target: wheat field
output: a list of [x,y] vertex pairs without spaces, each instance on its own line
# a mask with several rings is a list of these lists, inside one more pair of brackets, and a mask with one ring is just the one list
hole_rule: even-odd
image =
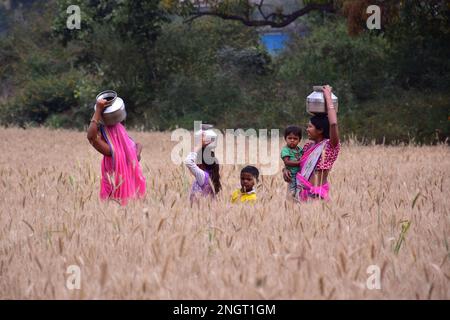
[[[168,133],[129,132],[131,136],[143,144],[142,165],[148,188],[146,199],[121,207],[113,202],[100,202],[98,198],[101,156],[88,143],[85,133],[65,130],[0,128],[0,298],[9,299],[450,299],[450,208],[449,189],[450,149],[446,146],[361,146],[354,142],[345,143],[330,175],[332,202],[311,202],[299,205],[285,200],[286,185],[280,174],[262,177],[258,191],[259,201],[255,206],[230,204],[229,197],[233,189],[239,185],[239,166],[221,166],[223,192],[217,201],[190,208],[187,191],[193,179],[182,166],[171,164],[170,155],[173,144]],[[80,288],[68,287],[68,267],[74,265],[80,269]],[[370,289],[367,285],[370,265],[379,268],[380,288]]]

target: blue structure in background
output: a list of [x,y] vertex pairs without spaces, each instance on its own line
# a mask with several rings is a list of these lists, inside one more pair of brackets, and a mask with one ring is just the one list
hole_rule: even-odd
[[279,52],[283,50],[286,46],[287,41],[289,41],[289,37],[288,34],[279,32],[280,33],[271,33],[261,34],[260,36],[260,40],[266,48],[269,53],[269,54],[274,55],[278,54]]

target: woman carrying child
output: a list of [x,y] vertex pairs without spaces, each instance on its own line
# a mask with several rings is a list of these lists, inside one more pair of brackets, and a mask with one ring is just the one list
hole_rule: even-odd
[[338,156],[340,149],[339,135],[336,111],[333,104],[331,94],[331,87],[325,84],[323,91],[327,109],[327,114],[321,114],[315,115],[311,118],[306,131],[311,142],[306,143],[303,148],[303,154],[300,160],[300,170],[294,178],[290,171],[285,168],[283,170],[283,177],[286,182],[291,182],[292,179],[296,179],[297,185],[297,191],[294,197],[300,201],[306,201],[313,198],[316,198],[328,200],[329,187],[328,180],[328,174]]

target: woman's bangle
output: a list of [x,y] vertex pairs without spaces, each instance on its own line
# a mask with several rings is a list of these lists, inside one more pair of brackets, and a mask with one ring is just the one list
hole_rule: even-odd
[[99,124],[97,120],[93,119],[92,118],[90,122],[95,122],[97,125],[98,127]]

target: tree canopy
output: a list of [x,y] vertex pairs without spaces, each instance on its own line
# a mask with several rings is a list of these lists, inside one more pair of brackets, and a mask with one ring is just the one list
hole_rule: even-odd
[[[340,101],[339,114],[343,135],[355,134],[363,138],[389,142],[406,141],[436,142],[449,136],[450,36],[450,8],[446,0],[338,1],[183,1],[79,0],[21,1],[9,1],[9,7],[0,4],[0,17],[4,17],[0,28],[0,123],[4,125],[46,125],[58,128],[83,128],[91,115],[96,94],[105,89],[114,89],[125,99],[128,113],[127,125],[152,130],[167,130],[181,126],[191,128],[194,119],[214,123],[220,128],[281,128],[291,123],[305,124],[308,116],[305,112],[305,98],[316,84],[331,83]],[[288,23],[302,25],[307,32],[300,34],[296,28],[276,28],[289,36],[286,49],[272,57],[259,39],[262,31]],[[369,30],[366,25],[368,4],[378,4],[381,9],[381,30]],[[74,4],[81,6],[81,30],[71,30],[66,27],[67,7]]]

